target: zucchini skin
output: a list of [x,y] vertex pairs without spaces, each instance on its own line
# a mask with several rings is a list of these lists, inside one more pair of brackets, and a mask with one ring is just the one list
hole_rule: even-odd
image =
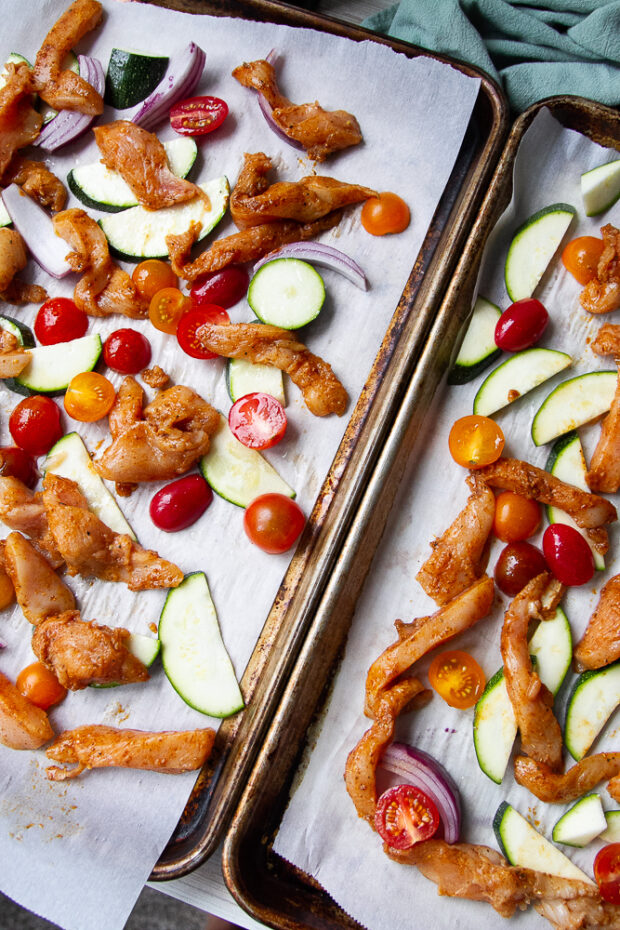
[[495,352],[490,353],[487,357],[470,366],[458,365],[453,365],[448,374],[447,383],[450,385],[459,385],[467,383],[473,380],[493,363],[499,359],[502,354],[502,350],[498,348]]
[[134,106],[143,100],[156,88],[163,78],[167,68],[169,59],[162,56],[143,55],[114,47],[111,53],[106,76],[104,101],[116,109],[122,110]]
[[91,199],[76,182],[73,175],[72,169],[67,176],[67,184],[70,190],[79,201],[86,207],[104,212],[114,213],[121,212],[127,208],[123,206],[115,206]]

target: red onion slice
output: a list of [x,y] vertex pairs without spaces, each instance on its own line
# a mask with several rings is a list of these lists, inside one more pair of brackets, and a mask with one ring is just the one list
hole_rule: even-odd
[[344,276],[360,289],[367,290],[368,284],[363,270],[355,261],[343,252],[331,246],[317,242],[299,241],[284,246],[270,253],[255,264],[253,271],[255,273],[264,264],[274,259],[292,257],[333,270]]
[[456,843],[460,837],[461,809],[458,788],[450,775],[438,761],[426,753],[403,743],[392,743],[385,751],[381,759],[381,766],[422,790],[435,802],[443,824],[445,841],[449,843]]
[[170,57],[166,71],[161,81],[152,93],[128,112],[125,118],[148,130],[152,129],[157,123],[168,116],[171,105],[191,95],[202,75],[206,58],[205,52],[193,42],[183,49],[175,53]]
[[53,228],[52,220],[41,206],[21,191],[18,185],[12,184],[2,191],[2,199],[14,225],[21,235],[35,260],[51,276],[61,278],[69,274],[72,270],[66,259],[71,249],[64,240],[57,236]]
[[[299,150],[305,150],[303,145],[298,141],[290,138],[277,123],[273,117],[272,112],[272,108],[262,94],[258,93],[258,102],[259,108],[269,127],[278,137],[293,147]],[[276,55],[275,49],[272,49],[265,58],[267,62],[273,65]]]
[[[58,112],[42,129],[34,144],[49,152],[54,151],[82,135],[93,123],[95,116],[84,114],[74,110],[65,109]],[[78,59],[79,65],[79,73],[102,97],[105,89],[105,76],[103,66],[98,59],[80,55]]]

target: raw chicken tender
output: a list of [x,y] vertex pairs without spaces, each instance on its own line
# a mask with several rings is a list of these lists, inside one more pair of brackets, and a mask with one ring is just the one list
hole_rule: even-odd
[[22,750],[30,750],[37,749],[54,737],[54,732],[49,721],[47,713],[29,701],[5,675],[0,672],[0,743],[13,749]]

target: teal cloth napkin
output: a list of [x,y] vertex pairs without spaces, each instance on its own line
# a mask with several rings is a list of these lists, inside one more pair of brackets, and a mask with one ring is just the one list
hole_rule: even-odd
[[369,28],[475,65],[486,71],[502,85],[513,109],[518,112],[544,97],[560,94],[580,95],[614,107],[620,104],[620,0],[547,0],[538,4],[515,0],[403,0],[398,4],[375,14],[363,23]]

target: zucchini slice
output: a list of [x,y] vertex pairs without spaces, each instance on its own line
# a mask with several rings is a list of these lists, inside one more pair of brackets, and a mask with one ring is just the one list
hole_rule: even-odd
[[607,828],[607,823],[599,794],[593,793],[581,798],[558,820],[553,829],[552,837],[555,842],[580,848],[584,847],[603,832]]
[[620,842],[620,810],[605,811],[606,826],[605,830],[600,834],[598,838],[606,843],[613,843]]
[[286,401],[282,371],[272,366],[252,363],[244,359],[228,359],[226,374],[227,387],[230,398],[234,402],[247,394],[255,392],[263,392],[269,394],[279,400],[282,405],[286,407]]
[[620,702],[620,660],[602,669],[589,670],[580,675],[575,684],[568,701],[564,735],[565,744],[575,760],[580,761],[586,754]]
[[27,349],[34,348],[35,344],[34,336],[31,329],[19,320],[9,316],[0,316],[0,328],[9,332],[17,339],[19,345]]
[[456,385],[469,382],[500,357],[502,353],[495,343],[495,329],[501,314],[500,308],[483,297],[478,297],[474,306],[471,318],[458,354],[453,366],[448,375],[448,383]]
[[572,358],[565,353],[554,350],[536,347],[517,352],[490,373],[480,387],[474,399],[473,412],[478,415],[489,416],[513,402],[572,364]]
[[565,235],[575,216],[577,210],[567,203],[556,203],[542,209],[527,219],[515,233],[507,254],[505,265],[505,281],[508,294],[513,302],[531,296],[536,288]]
[[65,392],[71,379],[77,374],[94,369],[102,352],[102,342],[99,334],[90,334],[68,342],[31,348],[31,360],[19,375],[15,378],[5,380],[5,385],[14,392],[28,396],[32,394],[61,394]]
[[146,98],[160,83],[166,71],[169,59],[165,57],[149,55],[113,47],[110,57],[106,77],[104,100],[106,104],[120,110],[132,107]]
[[151,212],[140,206],[132,207],[119,213],[109,213],[99,221],[108,241],[112,253],[122,260],[137,262],[149,258],[168,258],[168,250],[165,240],[167,235],[184,233],[193,221],[201,224],[200,240],[205,237],[223,217],[228,204],[229,186],[227,178],[223,176],[199,185],[207,195],[211,204],[207,207],[203,198],[197,197],[190,201]]
[[618,371],[593,371],[575,377],[559,384],[542,403],[533,420],[531,430],[532,439],[537,446],[545,444],[599,417],[610,409],[616,390],[618,379]]
[[131,633],[127,642],[127,649],[148,668],[152,665],[160,651],[161,644],[159,638],[135,633]]
[[287,329],[296,329],[308,324],[318,316],[325,299],[325,290],[323,279],[311,264],[296,258],[277,258],[262,265],[252,278],[249,285],[247,296],[248,303],[258,318],[265,323]]
[[587,216],[595,216],[605,211],[615,204],[620,197],[620,158],[599,166],[581,175],[581,190],[584,209]]

